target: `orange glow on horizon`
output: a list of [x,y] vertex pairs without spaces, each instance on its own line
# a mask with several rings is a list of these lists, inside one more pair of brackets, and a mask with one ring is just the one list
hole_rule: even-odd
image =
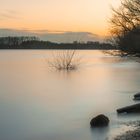
[[[37,1],[32,0],[28,1],[29,0],[20,1],[22,0],[0,0],[1,4],[0,6],[1,10],[0,15],[0,28],[22,29],[37,30],[61,31],[85,32],[89,32],[100,35],[107,35],[108,33],[108,20],[111,15],[111,11],[110,9],[111,5],[116,6],[118,6],[121,0],[76,0],[78,1],[72,0],[39,0],[35,0]],[[11,10],[6,10],[9,9]]]

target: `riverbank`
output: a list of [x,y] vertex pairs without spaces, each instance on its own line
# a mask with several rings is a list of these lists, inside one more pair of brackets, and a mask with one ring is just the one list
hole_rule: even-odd
[[140,140],[140,128],[137,129],[132,131],[128,131],[124,134],[116,137],[114,140]]
[[129,124],[131,125],[135,128],[132,130],[126,131],[126,132],[122,134],[115,137],[114,140],[140,140],[140,122],[136,122]]

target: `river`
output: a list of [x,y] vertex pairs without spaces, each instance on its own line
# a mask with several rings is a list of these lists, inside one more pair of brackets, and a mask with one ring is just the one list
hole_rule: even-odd
[[[101,51],[94,50],[82,51],[78,51],[76,57],[81,57],[81,63],[77,70],[67,72],[65,71],[57,71],[53,70],[49,67],[47,62],[53,57],[52,53],[56,53],[60,51],[42,50],[1,50],[0,53],[0,140],[104,140],[108,137],[113,139],[114,136],[128,129],[125,125],[125,123],[139,119],[139,114],[135,115],[117,115],[116,109],[125,106],[136,103],[133,99],[133,95],[138,92],[140,92],[140,63],[135,58],[112,56],[105,54]],[[110,124],[108,128],[100,129],[90,129],[90,120],[98,114],[106,114],[110,119]]]

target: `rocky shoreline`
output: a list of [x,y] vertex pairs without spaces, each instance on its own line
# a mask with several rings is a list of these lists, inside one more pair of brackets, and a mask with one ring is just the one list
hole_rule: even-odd
[[[129,125],[134,126],[136,127],[132,130],[127,131],[122,134],[119,135],[114,138],[113,140],[140,140],[140,121],[136,121],[138,122],[134,122]],[[117,108],[117,113],[140,113],[140,103],[136,104],[129,106],[118,109]],[[134,100],[140,100],[140,93],[138,93],[134,95]]]
[[125,134],[123,134],[119,136],[118,135],[115,139],[114,137],[114,140],[140,140],[140,128],[137,128],[137,129],[130,131],[125,132]]
[[140,140],[140,121],[133,121],[125,124],[126,126],[130,126],[133,128],[130,130],[128,130],[121,134],[116,136],[112,139],[110,140]]

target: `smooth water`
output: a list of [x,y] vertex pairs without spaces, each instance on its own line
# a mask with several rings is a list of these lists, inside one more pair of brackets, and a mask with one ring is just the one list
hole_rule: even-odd
[[[0,140],[104,140],[108,137],[111,138],[117,134],[129,128],[124,126],[126,122],[138,120],[140,114],[134,115],[123,115],[117,116],[116,109],[127,105],[134,104],[133,97],[134,94],[140,91],[140,64],[134,59],[125,57],[123,58],[106,55],[101,51],[78,51],[78,56],[82,57],[82,62],[78,70],[69,72],[60,71],[55,71],[48,67],[48,60],[52,58],[52,51],[41,50],[2,50],[0,53]],[[91,119],[102,112],[109,117],[111,122],[109,127],[104,129],[91,129],[89,123]]]

